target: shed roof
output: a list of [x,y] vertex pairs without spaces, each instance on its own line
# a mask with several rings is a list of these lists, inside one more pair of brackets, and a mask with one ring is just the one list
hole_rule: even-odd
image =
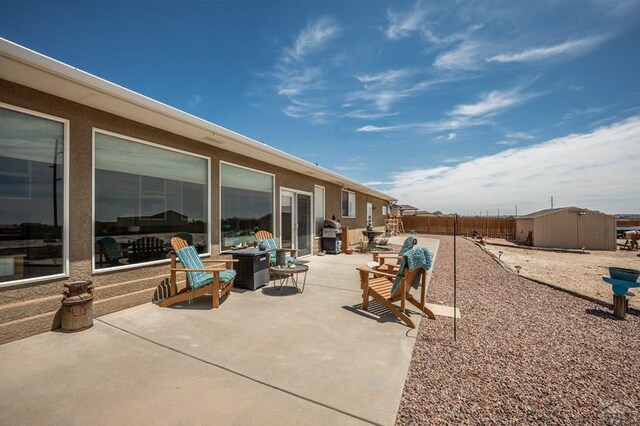
[[573,210],[580,211],[609,216],[614,217],[608,214],[593,210],[572,206],[567,207],[563,207],[559,208],[547,209],[542,210],[525,215],[519,216],[515,219],[530,219],[548,215],[556,213],[567,210]]
[[0,78],[116,115],[121,116],[157,128],[248,157],[262,161],[389,201],[396,201],[394,197],[369,187],[358,182],[255,140],[135,92],[53,59],[0,37]]

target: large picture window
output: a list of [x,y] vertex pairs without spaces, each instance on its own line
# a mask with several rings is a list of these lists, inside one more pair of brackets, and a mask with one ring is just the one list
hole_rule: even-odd
[[224,163],[221,163],[221,241],[222,249],[227,249],[240,244],[251,244],[255,239],[254,233],[258,230],[265,230],[273,233],[274,201],[274,179],[272,175]]
[[198,253],[207,253],[209,249],[208,222],[209,212],[208,193],[208,159],[201,157],[96,131],[95,140],[94,185],[95,245],[95,269],[99,269],[166,259],[169,252],[170,238],[179,236],[195,247]]
[[343,190],[342,193],[342,217],[351,218],[355,218],[356,214],[356,195],[354,192]]
[[15,281],[61,275],[65,273],[65,242],[64,232],[65,202],[64,185],[66,165],[64,161],[65,137],[65,121],[0,107],[0,284]]

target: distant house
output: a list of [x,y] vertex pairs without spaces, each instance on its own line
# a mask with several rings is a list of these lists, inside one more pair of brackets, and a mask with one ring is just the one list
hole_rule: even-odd
[[540,247],[574,249],[607,250],[616,250],[616,218],[612,215],[577,207],[563,207],[543,210],[516,218],[516,240],[524,243],[531,232],[533,246]]
[[409,216],[413,216],[417,214],[418,210],[419,209],[410,205],[403,205],[395,204],[390,206],[392,214],[396,215]]

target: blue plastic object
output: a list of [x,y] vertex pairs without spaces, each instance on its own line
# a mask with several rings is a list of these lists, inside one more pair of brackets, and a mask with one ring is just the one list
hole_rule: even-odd
[[603,280],[612,286],[612,288],[614,295],[621,296],[625,295],[628,292],[629,288],[635,288],[640,287],[640,283],[636,282],[614,279],[607,276],[602,276]]

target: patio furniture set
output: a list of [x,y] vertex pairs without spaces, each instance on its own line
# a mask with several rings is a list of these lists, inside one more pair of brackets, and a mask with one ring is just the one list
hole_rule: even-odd
[[[211,293],[213,294],[213,308],[218,308],[222,297],[230,295],[230,291],[241,275],[250,275],[252,279],[261,271],[268,271],[268,276],[277,290],[281,290],[283,285],[292,285],[298,293],[304,292],[309,266],[296,262],[296,250],[278,248],[271,234],[265,231],[259,231],[256,235],[256,247],[223,254],[233,254],[233,259],[221,258],[202,260],[193,246],[179,237],[172,238],[171,242],[174,252],[171,256],[170,281],[169,296],[160,302],[160,307],[166,307]],[[369,310],[369,299],[375,300],[401,321],[411,328],[415,328],[415,324],[406,308],[407,301],[419,309],[420,314],[435,320],[435,315],[426,305],[426,296],[433,255],[426,247],[416,247],[417,239],[411,235],[405,241],[399,252],[374,253],[374,262],[367,263],[367,267],[357,268],[359,274],[362,293],[362,310]],[[187,278],[185,288],[177,289],[177,272],[185,272]],[[420,290],[420,300],[416,299],[411,293],[412,288]],[[268,256],[268,269],[255,266],[261,262],[267,263]],[[248,288],[254,289],[265,284],[261,282]],[[387,259],[397,259],[396,263],[386,263]],[[253,267],[243,267],[242,262]],[[244,271],[248,268],[252,271],[248,274]]]

